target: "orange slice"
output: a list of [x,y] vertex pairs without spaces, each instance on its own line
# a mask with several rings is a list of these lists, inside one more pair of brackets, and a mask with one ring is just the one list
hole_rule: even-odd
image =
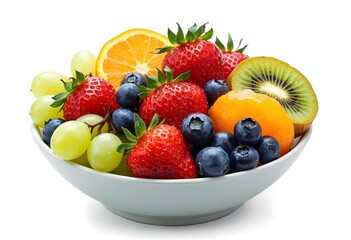
[[156,32],[146,29],[141,29],[137,28],[128,30],[116,36],[103,45],[96,62],[96,74],[100,77],[106,80],[117,89],[120,85],[123,78],[127,73],[136,72],[143,74],[158,76],[156,68],[162,69],[162,63],[165,53],[161,54],[152,54],[157,49],[170,44],[167,37]]

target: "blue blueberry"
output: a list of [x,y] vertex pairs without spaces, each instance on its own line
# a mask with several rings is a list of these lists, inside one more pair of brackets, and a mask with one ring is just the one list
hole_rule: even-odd
[[146,80],[144,75],[136,72],[133,72],[126,74],[123,79],[121,85],[127,83],[132,83],[138,85],[142,85],[146,87]]
[[134,122],[133,111],[129,109],[121,108],[119,108],[112,113],[111,120],[113,126],[115,130],[116,130],[120,133],[123,134],[122,126],[123,127],[127,129],[131,132],[133,133],[135,132],[134,127]]
[[234,130],[234,136],[237,140],[240,143],[244,145],[254,146],[256,144],[261,140],[262,134],[262,130],[258,122],[251,118],[245,118],[243,119],[242,119],[235,125]]
[[209,105],[213,105],[217,98],[226,93],[230,90],[229,89],[227,85],[225,80],[210,80],[205,84],[203,88],[207,98]]
[[214,126],[212,121],[208,115],[201,113],[195,113],[188,115],[182,122],[181,126],[181,130],[184,137],[188,142],[197,146],[205,146],[209,144],[214,134]]
[[256,145],[256,148],[260,156],[260,158],[259,162],[263,164],[270,162],[280,157],[280,146],[276,139],[270,136],[264,136],[260,142]]
[[117,93],[116,99],[118,103],[121,107],[133,109],[133,108],[137,108],[139,105],[141,97],[139,88],[134,84],[130,83],[125,83],[118,88]]
[[244,146],[240,145],[235,148],[234,149],[230,155],[230,165],[233,169],[235,171],[242,171],[252,169],[256,167],[259,161],[259,154],[255,148],[251,146]]
[[214,134],[214,135],[211,142],[211,146],[220,147],[229,154],[230,154],[235,147],[238,146],[238,142],[237,141],[231,133],[227,132],[218,132]]
[[51,119],[47,122],[45,122],[45,123],[42,134],[43,136],[43,140],[50,148],[50,143],[53,132],[55,131],[57,127],[61,125],[61,124],[65,122],[65,120],[60,118],[54,118],[56,119]]
[[215,177],[225,175],[229,170],[230,160],[228,155],[222,148],[218,147],[207,147],[203,149],[197,154],[196,160],[195,160],[198,171],[199,176],[206,177]]

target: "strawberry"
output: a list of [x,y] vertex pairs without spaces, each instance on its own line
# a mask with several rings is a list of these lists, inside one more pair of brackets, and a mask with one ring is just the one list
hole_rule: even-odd
[[162,71],[158,69],[158,77],[146,76],[147,87],[139,86],[143,99],[139,107],[138,113],[143,120],[148,124],[150,123],[155,113],[159,114],[160,118],[165,119],[165,123],[175,126],[180,129],[181,123],[185,117],[192,113],[198,112],[207,114],[208,106],[206,95],[203,89],[196,84],[185,81],[189,76],[191,74],[188,72],[181,74],[176,78],[174,80],[172,70],[166,66],[164,70],[165,76]]
[[218,47],[220,48],[223,53],[223,67],[222,71],[223,75],[222,79],[227,79],[230,74],[237,65],[242,61],[248,58],[249,57],[242,52],[246,49],[247,45],[246,45],[241,48],[240,47],[242,40],[242,38],[240,41],[236,50],[234,52],[233,49],[234,45],[231,37],[228,33],[228,38],[227,47],[224,46],[218,38],[216,38],[215,42]]
[[185,72],[190,71],[191,75],[188,81],[198,84],[202,88],[206,82],[213,79],[220,79],[222,75],[222,53],[218,47],[213,43],[208,40],[213,36],[213,31],[212,27],[209,31],[205,32],[206,23],[198,28],[196,24],[189,28],[186,37],[178,23],[178,30],[177,34],[174,33],[168,28],[168,35],[169,41],[175,46],[168,46],[156,49],[155,53],[160,53],[167,52],[163,60],[162,67],[163,68],[167,66],[171,68],[175,76]]
[[62,107],[65,120],[74,120],[84,115],[89,114],[96,114],[105,117],[106,114],[118,108],[119,106],[116,99],[116,91],[112,85],[106,81],[102,79],[95,76],[90,76],[86,78],[83,74],[76,70],[76,78],[70,78],[71,82],[64,82],[64,86],[67,92],[59,93],[52,98],[55,100],[51,106],[56,107],[63,105]]
[[134,117],[136,137],[128,130],[123,128],[124,134],[131,143],[124,143],[119,146],[117,151],[128,154],[127,161],[128,166],[133,176],[137,177],[159,179],[170,179],[193,178],[197,178],[197,172],[194,160],[179,129],[171,125],[163,124],[158,125],[158,115],[155,114],[148,129],[139,116],[135,112]]

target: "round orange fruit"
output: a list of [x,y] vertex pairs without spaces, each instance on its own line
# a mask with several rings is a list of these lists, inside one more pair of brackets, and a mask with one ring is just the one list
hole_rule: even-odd
[[144,74],[157,76],[157,68],[162,68],[162,63],[165,53],[161,54],[152,54],[157,48],[161,48],[170,44],[167,37],[156,32],[146,29],[141,29],[137,28],[128,30],[116,36],[104,44],[97,58],[96,65],[96,72],[98,76],[106,80],[117,89],[126,74],[132,72],[136,72]]
[[256,93],[251,90],[246,89],[244,90],[232,90],[218,98],[214,104],[209,110],[209,115],[214,122],[215,130],[216,132],[225,131],[233,133],[235,124],[240,120],[244,118],[250,117],[256,120],[260,125],[262,129],[262,136],[268,135],[274,137],[279,142],[281,150],[281,156],[290,151],[294,140],[294,125],[284,109],[277,100],[264,94]]

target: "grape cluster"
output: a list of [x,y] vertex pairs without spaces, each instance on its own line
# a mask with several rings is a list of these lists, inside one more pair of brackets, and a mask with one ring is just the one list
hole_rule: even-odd
[[[123,157],[123,153],[117,152],[116,149],[122,142],[119,136],[110,132],[110,127],[107,120],[100,116],[95,114],[90,114],[84,115],[75,120],[67,121],[63,120],[63,111],[58,107],[52,107],[53,100],[53,96],[57,94],[65,91],[64,84],[71,80],[62,74],[55,72],[48,71],[37,74],[32,81],[31,91],[35,98],[30,109],[30,115],[34,124],[42,130],[43,141],[48,145],[56,156],[65,160],[74,161],[80,161],[83,157],[93,169],[105,172],[110,172],[117,168]],[[85,75],[91,74],[95,74],[95,66],[96,58],[91,52],[82,50],[76,53],[73,57],[71,63],[71,72],[74,77],[77,69]]]

